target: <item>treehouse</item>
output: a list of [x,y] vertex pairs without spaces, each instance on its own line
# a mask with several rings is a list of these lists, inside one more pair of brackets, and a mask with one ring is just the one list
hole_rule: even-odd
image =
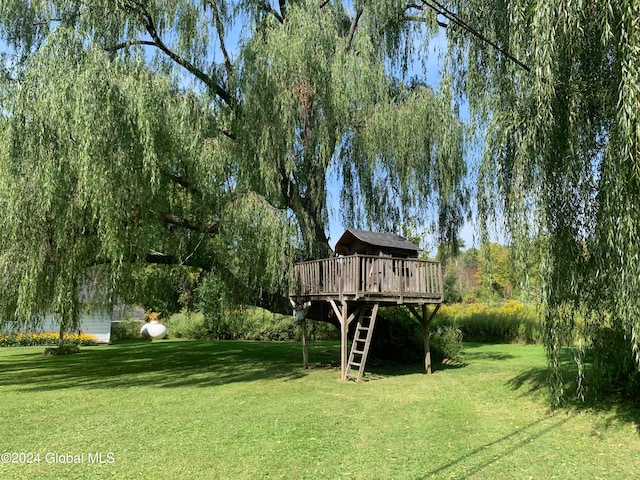
[[[298,317],[302,319],[314,303],[325,302],[329,304],[339,323],[341,334],[341,375],[343,380],[351,378],[358,380],[362,378],[379,307],[405,304],[423,326],[425,335],[425,367],[428,373],[431,368],[428,331],[429,325],[443,300],[441,263],[417,259],[419,248],[403,237],[394,234],[348,229],[336,243],[334,257],[304,262],[295,265],[295,281],[289,297]],[[357,323],[349,354],[347,353],[349,325],[356,319]],[[305,367],[307,363],[305,333],[306,325],[303,319],[303,355]],[[428,305],[434,305],[430,313]]]

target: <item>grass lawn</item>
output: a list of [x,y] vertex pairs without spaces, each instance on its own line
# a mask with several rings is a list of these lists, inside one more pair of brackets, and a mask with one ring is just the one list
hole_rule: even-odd
[[[550,411],[543,382],[545,362],[542,346],[465,344],[465,366],[439,368],[431,377],[420,373],[420,365],[393,368],[369,367],[368,382],[340,383],[338,370],[327,365],[303,370],[299,343],[160,341],[84,348],[80,354],[64,357],[42,357],[43,347],[0,349],[0,452],[24,452],[30,464],[0,464],[0,479],[108,478],[185,479],[335,478],[382,479],[458,478],[471,479],[619,479],[640,478],[640,415],[637,409],[613,405]],[[310,361],[322,366],[339,360],[336,343],[312,343]]]

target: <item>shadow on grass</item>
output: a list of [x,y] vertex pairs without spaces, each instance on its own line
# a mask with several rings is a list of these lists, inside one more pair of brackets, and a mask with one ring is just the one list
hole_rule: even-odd
[[300,345],[295,343],[266,343],[231,341],[157,341],[149,342],[126,343],[100,347],[83,348],[80,354],[61,356],[43,357],[42,351],[26,354],[16,352],[0,358],[0,385],[17,387],[27,391],[72,388],[119,388],[145,385],[163,388],[190,386],[211,386],[268,379],[294,380],[305,375],[301,367]]
[[443,465],[425,473],[421,478],[444,478],[450,476],[452,471],[461,465],[466,465],[465,474],[470,477],[480,473],[483,469],[505,457],[515,454],[518,450],[525,449],[534,441],[555,430],[568,421],[571,417],[567,415],[562,417],[553,414],[541,418],[510,433],[480,446],[471,451],[456,458]]
[[476,349],[485,347],[492,344],[488,343],[470,342],[465,342],[464,345],[463,355],[465,360],[508,360],[516,358],[514,355],[507,353],[492,351],[477,351]]
[[[424,360],[408,362],[397,362],[389,360],[373,360],[368,363],[365,372],[365,379],[367,374],[371,374],[372,377],[389,377],[407,375],[422,374],[426,374]],[[460,369],[469,366],[464,362],[434,361],[432,364],[432,374],[436,374],[443,371]]]
[[[640,404],[637,403],[637,399],[632,399],[620,395],[612,394],[603,398],[596,399],[588,395],[586,400],[582,400],[575,395],[576,389],[576,371],[566,364],[563,370],[565,398],[560,410],[570,412],[590,412],[607,414],[603,425],[604,429],[613,424],[616,420],[633,425],[637,433],[640,434]],[[508,385],[516,391],[520,391],[525,396],[542,393],[549,393],[549,369],[544,368],[533,368],[526,370],[509,380]]]

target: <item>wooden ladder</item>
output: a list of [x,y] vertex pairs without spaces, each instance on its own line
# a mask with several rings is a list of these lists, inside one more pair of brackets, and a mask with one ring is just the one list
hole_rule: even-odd
[[[377,303],[372,306],[363,306],[358,317],[358,321],[353,340],[349,357],[346,378],[358,381],[363,377],[367,357],[371,342],[374,327],[379,305]],[[352,370],[357,370],[357,376],[352,374]]]

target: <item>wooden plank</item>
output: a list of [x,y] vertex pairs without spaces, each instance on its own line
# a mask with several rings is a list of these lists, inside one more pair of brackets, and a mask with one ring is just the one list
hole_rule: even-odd
[[307,333],[307,321],[304,317],[301,322],[301,333],[303,353],[303,368],[308,369],[308,356]]
[[334,299],[330,299],[329,302],[333,309],[340,323],[342,324],[342,320],[343,320],[342,316],[342,312],[337,306]]
[[295,264],[295,276],[298,285],[291,287],[290,296],[292,297],[299,293],[307,298],[327,296],[343,300],[366,298],[372,295],[381,296],[387,299],[402,303],[404,298],[435,297],[442,297],[442,271],[439,263],[412,259],[361,255],[331,258]]

